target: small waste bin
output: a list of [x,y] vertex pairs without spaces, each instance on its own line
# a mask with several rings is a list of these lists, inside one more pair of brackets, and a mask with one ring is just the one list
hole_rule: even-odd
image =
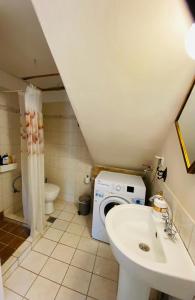
[[90,195],[83,195],[79,197],[79,205],[78,214],[81,215],[85,215],[89,214],[90,210],[90,205],[91,199]]

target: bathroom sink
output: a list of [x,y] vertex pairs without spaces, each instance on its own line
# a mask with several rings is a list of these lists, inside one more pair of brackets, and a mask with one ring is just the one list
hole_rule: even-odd
[[179,235],[177,233],[175,239],[171,240],[164,231],[164,222],[153,215],[151,207],[131,204],[133,205],[124,204],[113,208],[107,215],[105,222],[106,227],[113,253],[120,266],[119,281],[117,300],[125,300],[129,299],[136,300],[145,300],[149,299],[150,288],[154,288],[179,299],[191,300],[195,294],[195,268],[183,243]]

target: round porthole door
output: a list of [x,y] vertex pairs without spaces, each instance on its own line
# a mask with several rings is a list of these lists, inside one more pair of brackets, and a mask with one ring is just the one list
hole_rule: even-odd
[[105,223],[105,218],[107,214],[114,206],[123,204],[127,204],[128,202],[127,200],[121,197],[112,196],[108,196],[110,197],[107,197],[101,202],[99,210],[100,216],[103,223],[104,225]]

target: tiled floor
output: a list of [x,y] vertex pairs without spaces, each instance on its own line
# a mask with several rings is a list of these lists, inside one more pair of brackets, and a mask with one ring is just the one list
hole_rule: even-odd
[[91,229],[91,217],[87,216],[78,216],[76,207],[72,204],[57,202],[55,211],[51,216],[57,218],[49,227],[42,238],[34,245],[32,249],[11,275],[4,281],[5,291],[5,300],[19,300],[23,299],[38,300],[91,300],[95,299],[100,300],[112,300],[116,299],[118,272],[118,266],[111,252],[109,245],[93,240],[90,235]]
[[1,263],[2,265],[25,240],[29,235],[29,229],[18,223],[5,218],[1,220],[0,221],[0,255]]

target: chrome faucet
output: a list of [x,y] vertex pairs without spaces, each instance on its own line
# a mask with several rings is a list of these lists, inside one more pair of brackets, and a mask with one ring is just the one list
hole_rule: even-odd
[[165,222],[165,225],[164,230],[167,234],[170,239],[173,240],[174,240],[177,232],[174,228],[173,219],[173,213],[169,205],[165,213],[163,213],[162,217]]

